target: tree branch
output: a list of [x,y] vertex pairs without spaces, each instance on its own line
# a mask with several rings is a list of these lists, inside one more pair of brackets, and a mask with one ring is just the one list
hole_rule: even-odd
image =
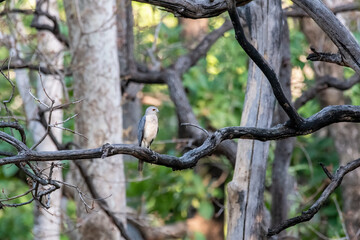
[[315,86],[302,93],[300,97],[295,100],[294,105],[296,109],[298,109],[310,100],[317,96],[320,92],[331,87],[340,90],[347,90],[351,88],[356,84],[360,82],[360,76],[357,74],[355,74],[347,80],[343,81],[340,81],[340,80],[330,76],[326,76],[322,77],[317,81]]
[[67,38],[60,31],[59,23],[58,22],[56,17],[51,15],[47,12],[42,11],[41,9],[37,7],[36,10],[26,9],[6,9],[1,12],[0,11],[0,16],[3,16],[9,14],[20,14],[40,16],[45,16],[50,20],[53,22],[53,26],[45,24],[40,24],[36,22],[38,21],[34,21],[31,23],[31,27],[33,27],[39,30],[45,30],[50,32],[61,42],[67,47],[69,47],[69,42]]
[[[359,11],[360,9],[360,3],[356,2],[352,2],[354,3],[349,3],[341,5],[331,8],[329,9],[335,14],[342,13],[352,11]],[[300,8],[298,7],[290,7],[283,10],[287,17],[299,18],[308,17],[310,16]]]
[[235,31],[236,39],[240,45],[248,55],[261,70],[264,74],[268,80],[273,90],[275,96],[279,104],[287,114],[291,120],[290,124],[293,124],[298,127],[302,125],[304,120],[296,111],[296,110],[289,101],[286,97],[284,93],[277,77],[274,71],[267,62],[264,58],[247,40],[241,25],[240,20],[235,4],[234,0],[227,0],[228,8],[228,12],[232,21]]
[[280,124],[274,127],[266,129],[251,127],[228,127],[220,129],[215,132],[204,141],[202,145],[186,153],[180,157],[165,155],[156,153],[148,149],[139,147],[135,145],[123,144],[105,145],[101,148],[77,150],[49,151],[38,152],[30,150],[21,142],[6,133],[0,132],[0,139],[1,139],[16,147],[20,151],[18,155],[0,159],[0,166],[8,164],[30,161],[76,160],[85,159],[99,158],[103,156],[105,152],[110,156],[118,154],[124,154],[131,155],[137,158],[153,164],[160,165],[173,168],[175,170],[181,170],[194,167],[200,159],[213,153],[222,141],[229,139],[250,139],[264,141],[283,139],[290,137],[310,134],[328,125],[339,122],[360,122],[360,106],[341,105],[343,106],[331,106],[327,107],[310,117],[304,120],[302,128],[292,128],[286,124]]
[[[196,19],[201,18],[207,18],[214,17],[219,15],[227,10],[227,6],[225,1],[221,0],[184,0],[180,1],[174,0],[135,0],[135,1],[149,4],[160,7],[164,10],[173,13],[177,17],[183,17]],[[252,1],[253,0],[236,0],[236,6],[242,6]]]
[[55,69],[51,67],[44,67],[37,64],[32,63],[16,62],[12,62],[8,65],[10,66],[1,66],[0,70],[19,69],[28,69],[38,71],[40,70],[41,73],[46,74],[57,75],[57,72],[61,72],[65,75],[63,76],[71,76],[72,74],[73,73],[69,71],[65,71],[62,69]]
[[301,215],[287,220],[278,225],[273,227],[268,230],[267,236],[269,237],[279,233],[284,230],[290,227],[302,222],[309,221],[319,210],[324,204],[328,198],[342,182],[344,176],[348,173],[354,170],[360,166],[360,158],[348,163],[344,166],[339,167],[331,180],[330,184],[328,185],[314,204],[307,210],[303,211]]
[[319,61],[337,64],[337,65],[350,67],[346,61],[341,54],[337,53],[337,54],[332,53],[318,52],[312,47],[310,48],[313,53],[309,54],[307,58],[307,60],[314,61]]
[[357,41],[347,28],[339,21],[336,17],[324,4],[321,0],[291,0],[306,12],[319,26],[328,36],[332,41],[338,48],[346,65],[349,66],[359,74],[360,74],[360,47]]

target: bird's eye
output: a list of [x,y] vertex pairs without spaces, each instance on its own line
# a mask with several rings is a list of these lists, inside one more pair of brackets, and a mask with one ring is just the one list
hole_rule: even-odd
[[151,109],[154,111],[155,111],[155,109]]

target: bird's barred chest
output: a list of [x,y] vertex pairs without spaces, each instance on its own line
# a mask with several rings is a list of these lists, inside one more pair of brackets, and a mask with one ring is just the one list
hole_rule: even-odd
[[150,115],[145,117],[147,118],[146,119],[144,129],[144,135],[143,139],[149,141],[153,140],[156,137],[158,129],[158,119],[156,115]]

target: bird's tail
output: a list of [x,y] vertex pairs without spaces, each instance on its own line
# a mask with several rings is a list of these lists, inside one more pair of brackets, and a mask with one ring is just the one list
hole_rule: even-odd
[[139,159],[138,168],[138,172],[139,172],[141,179],[143,175],[143,169],[144,161],[140,160]]

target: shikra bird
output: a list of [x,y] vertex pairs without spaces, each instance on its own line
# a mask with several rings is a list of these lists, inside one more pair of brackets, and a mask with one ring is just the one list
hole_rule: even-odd
[[[159,129],[158,126],[158,119],[157,114],[159,111],[156,107],[152,106],[151,106],[146,109],[145,115],[144,115],[141,119],[138,126],[138,143],[140,147],[144,147],[150,149],[150,146],[153,141],[157,135]],[[138,170],[142,175],[143,165],[143,161],[139,160]]]

